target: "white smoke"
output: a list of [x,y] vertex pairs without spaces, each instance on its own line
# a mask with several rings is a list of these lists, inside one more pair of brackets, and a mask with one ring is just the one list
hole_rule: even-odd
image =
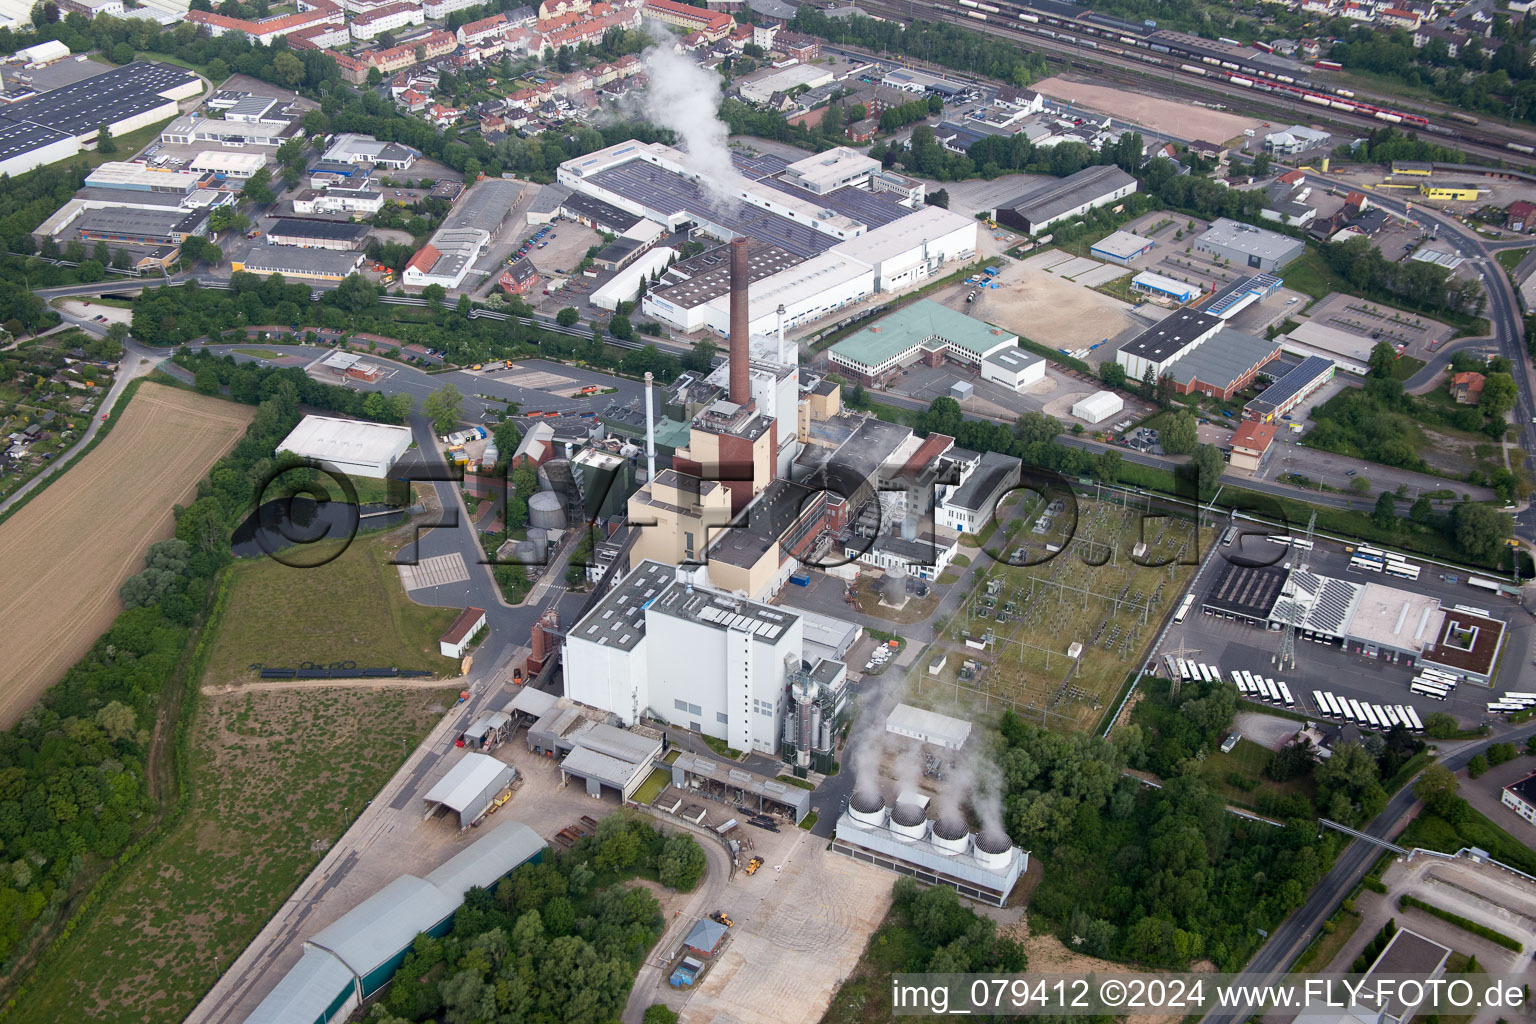
[[1006,835],[1003,804],[1004,780],[1000,769],[994,760],[976,755],[970,762],[973,778],[970,801],[982,825],[982,832]]
[[646,49],[640,56],[650,82],[638,97],[642,114],[650,123],[673,130],[688,156],[688,168],[702,176],[701,184],[718,199],[735,202],[748,183],[731,161],[729,146],[729,127],[717,115],[722,96],[720,76],[695,62],[690,56],[677,52],[670,37]]

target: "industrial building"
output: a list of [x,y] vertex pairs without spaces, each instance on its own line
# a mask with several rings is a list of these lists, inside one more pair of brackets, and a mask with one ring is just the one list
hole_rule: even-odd
[[86,209],[72,224],[81,241],[100,241],[133,245],[178,245],[189,236],[206,234],[209,217],[207,209],[183,210],[179,208],[145,209],[125,205]]
[[1536,826],[1536,774],[1532,774],[1502,788],[1500,796],[1501,803],[1532,824]]
[[969,721],[918,708],[904,703],[898,703],[887,716],[885,727],[887,732],[917,740],[924,743],[950,750],[960,750],[969,738],[972,726]]
[[1021,348],[999,348],[982,358],[980,369],[982,380],[1003,386],[1017,392],[1021,392],[1044,379],[1046,367],[1044,358]]
[[[735,767],[729,762],[722,763],[714,758],[683,752],[671,763],[671,784],[681,792],[705,795],[734,807],[754,809],[758,813],[778,813],[797,823],[802,823],[811,810],[811,791]],[[826,750],[826,766],[818,770],[830,770],[831,749]],[[797,778],[805,774],[795,767]]]
[[646,560],[622,579],[567,634],[564,659],[565,695],[587,706],[610,712],[629,725],[649,710],[668,722],[721,739],[736,749],[779,753],[787,691],[802,672],[803,635],[799,616],[788,610],[743,599],[710,586],[699,570]]
[[346,251],[306,248],[284,245],[254,246],[244,259],[231,259],[231,271],[242,271],[264,275],[276,273],[291,279],[339,281],[360,269],[363,259],[362,252],[354,250]]
[[1140,334],[1126,342],[1116,354],[1116,360],[1124,368],[1129,379],[1140,381],[1150,371],[1154,379],[1160,378],[1173,363],[1211,338],[1224,327],[1223,321],[1203,312],[1181,309],[1149,327]]
[[1310,639],[1340,645],[1344,650],[1395,663],[1424,664],[1484,685],[1491,683],[1506,634],[1506,624],[1468,606],[1443,607],[1438,598],[1380,583],[1352,581],[1279,565],[1251,566],[1229,562],[1203,601],[1202,611],[1274,630],[1293,622],[1299,633]]
[[440,638],[440,655],[450,658],[462,658],[468,649],[486,628],[486,614],[484,609],[471,606],[464,609]]
[[[519,710],[537,715],[536,720],[530,723],[526,734],[527,748],[534,753],[560,759],[562,784],[573,778],[581,779],[589,796],[601,797],[604,786],[616,793],[621,803],[628,802],[662,757],[663,745],[661,732],[638,724],[625,730],[606,723],[607,711],[582,706],[568,696],[544,701],[541,694],[537,702]],[[512,704],[526,703],[526,690]]]
[[1243,409],[1243,417],[1261,422],[1269,422],[1282,418],[1325,383],[1332,380],[1336,369],[1333,360],[1320,356],[1308,356],[1301,363],[1284,373],[1255,398],[1249,401]]
[[1063,178],[1042,183],[992,211],[992,220],[1030,235],[1049,229],[1052,224],[1116,202],[1138,190],[1136,180],[1117,167],[1110,165],[1094,165]]
[[375,167],[393,171],[407,171],[421,154],[418,150],[400,143],[380,141],[366,135],[342,133],[332,139],[321,157],[322,161]]
[[927,885],[950,885],[963,896],[995,906],[1003,906],[1021,874],[1027,871],[1029,856],[1001,832],[970,833],[963,818],[951,812],[937,820],[927,818],[928,797],[914,792],[901,793],[892,806],[877,792],[857,791],[837,822],[831,850],[912,877]]
[[1219,218],[1194,241],[1194,250],[1229,262],[1234,265],[1268,273],[1281,269],[1305,252],[1305,243],[1301,240],[1227,218]]
[[345,222],[291,218],[278,218],[268,230],[266,236],[269,244],[338,250],[356,250],[362,248],[370,229],[368,225]]
[[928,299],[923,299],[902,308],[833,345],[828,354],[831,365],[865,383],[875,384],[892,372],[922,361],[927,365],[938,366],[947,358],[977,370],[993,352],[1017,347],[1018,336]]
[[484,753],[468,752],[450,768],[447,772],[423,797],[423,812],[428,818],[448,811],[454,814],[460,830],[468,829],[483,817],[499,796],[508,790],[518,773],[513,766]]
[[334,186],[321,191],[306,189],[300,192],[292,201],[294,213],[304,215],[342,213],[352,214],[356,213],[375,214],[381,210],[384,202],[382,190],[364,186],[355,188],[339,186]]
[[267,156],[257,153],[242,153],[210,150],[200,152],[187,162],[187,170],[199,173],[213,175],[216,180],[228,180],[243,181],[253,176],[267,164]]
[[1010,491],[1019,486],[1022,473],[1022,462],[1016,457],[994,452],[985,452],[970,460],[954,460],[954,464],[960,467],[960,474],[954,483],[940,484],[934,515],[936,525],[959,532],[979,532],[992,520],[998,502]]
[[1187,303],[1200,295],[1202,290],[1200,286],[1149,271],[1143,271],[1132,277],[1131,290],[1180,303]]
[[422,287],[437,283],[446,289],[456,289],[463,283],[474,263],[488,248],[491,236],[487,231],[471,228],[456,229],[439,229],[432,239],[413,255],[402,271],[402,282],[408,286]]
[[1124,230],[1117,230],[1093,245],[1090,249],[1090,254],[1100,259],[1122,264],[1129,264],[1134,259],[1151,251],[1155,243],[1151,240]]
[[293,123],[275,124],[264,122],[245,122],[199,116],[195,113],[174,118],[161,132],[161,141],[166,144],[189,145],[200,143],[215,143],[223,147],[238,148],[249,146],[277,146],[295,130]]
[[1187,350],[1157,375],[1171,377],[1175,391],[1181,394],[1197,393],[1227,401],[1253,381],[1264,366],[1279,356],[1281,346],[1277,340],[1269,341],[1248,333],[1222,327],[1206,341]]
[[0,175],[16,176],[32,169],[71,156],[95,142],[103,124],[116,138],[177,114],[178,101],[197,95],[202,87],[198,75],[179,67],[150,61],[137,61],[0,107]]
[[133,162],[109,161],[94,168],[84,179],[85,187],[185,196],[204,186],[209,175],[192,171],[164,170]]
[[522,864],[541,861],[546,844],[536,832],[519,822],[503,822],[423,878],[404,874],[304,942],[301,959],[284,975],[245,1020],[246,1024],[292,1024],[297,1021],[325,1024],[343,1021],[391,979],[419,934],[442,935],[451,927],[452,917],[471,888],[489,889]]
[[381,424],[315,415],[307,415],[275,449],[315,460],[331,471],[377,479],[385,479],[390,468],[408,449],[413,441],[409,427]]
[[1254,303],[1259,302],[1279,289],[1283,283],[1281,278],[1269,274],[1257,274],[1234,281],[1218,291],[1203,308],[1204,312],[1219,319],[1228,320]]

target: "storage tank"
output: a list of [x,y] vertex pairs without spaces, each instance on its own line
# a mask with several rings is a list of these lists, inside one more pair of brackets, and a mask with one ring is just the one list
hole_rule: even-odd
[[854,821],[867,826],[880,826],[886,803],[877,790],[866,793],[856,792],[850,803],[850,816]]
[[528,529],[526,539],[519,544],[520,549],[526,547],[530,557],[524,564],[542,565],[547,560],[549,547],[549,543],[545,531],[535,527]]
[[930,836],[931,843],[938,851],[947,855],[955,855],[965,852],[968,842],[969,834],[965,821],[957,815],[942,817],[934,822]]
[[882,597],[887,603],[898,604],[904,600],[906,593],[906,586],[908,575],[905,566],[899,564],[887,569],[880,586]]
[[530,496],[527,501],[530,525],[545,529],[563,529],[566,525],[564,504],[559,495],[552,491],[540,491]]
[[923,838],[927,825],[927,820],[922,807],[914,803],[898,803],[892,811],[890,821],[890,829],[900,838],[915,840]]
[[999,831],[984,831],[975,837],[973,854],[977,861],[991,868],[1001,869],[1007,866],[1013,844],[1006,834]]

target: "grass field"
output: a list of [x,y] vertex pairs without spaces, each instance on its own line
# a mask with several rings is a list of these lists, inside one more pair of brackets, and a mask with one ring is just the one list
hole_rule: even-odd
[[1512,275],[1518,265],[1530,252],[1530,248],[1509,248],[1496,251],[1496,257],[1501,266]]
[[398,530],[376,535],[360,534],[340,556],[318,568],[296,569],[269,559],[250,560],[239,565],[223,628],[209,661],[205,682],[216,685],[254,677],[250,664],[292,667],[305,660],[321,664],[352,659],[360,668],[389,666],[451,674],[458,663],[439,654],[437,640],[458,614],[454,609],[417,606],[406,597],[390,558],[409,533]]
[[[1044,503],[1036,497],[1022,511],[1022,527],[1009,533],[1010,521],[992,546],[997,556],[1025,564],[993,563],[935,645],[949,656],[939,678],[924,677],[916,700],[958,700],[984,712],[1011,707],[1024,719],[1064,729],[1091,729],[1142,655],[1193,570],[1194,546],[1192,522],[1154,515],[1106,501],[1078,500],[1075,530],[1066,511],[1057,515],[1046,532],[1033,532]],[[1133,561],[1133,549],[1142,540],[1149,546],[1141,561],[1172,564],[1154,567]],[[958,677],[967,658],[978,663],[979,671],[968,682]],[[1069,645],[1082,642],[1084,650],[1077,663],[1066,656]],[[979,650],[967,644],[967,637],[986,646]]]
[[8,1020],[23,1024],[71,1020],[111,1022],[180,1021],[260,929],[456,697],[452,690],[321,690],[202,695],[194,717],[189,772],[193,795],[186,815],[123,876],[120,885],[48,961]]
[[0,698],[0,725],[7,727],[82,655],[122,609],[116,590],[124,579],[143,568],[143,554],[150,544],[171,534],[173,504],[190,504],[197,482],[245,429],[254,408],[145,382],[103,442],[0,526],[0,564],[5,567],[6,586],[0,590],[0,620],[6,624],[0,643],[0,661],[9,671]]

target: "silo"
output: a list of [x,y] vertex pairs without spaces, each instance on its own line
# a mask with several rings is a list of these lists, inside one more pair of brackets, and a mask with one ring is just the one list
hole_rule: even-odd
[[968,830],[965,821],[957,815],[949,814],[935,821],[930,836],[931,843],[938,851],[948,855],[956,855],[964,852],[967,846]]
[[867,826],[880,826],[886,803],[877,788],[866,792],[856,792],[850,802],[850,816],[854,821]]
[[824,718],[821,724],[821,729],[816,748],[818,751],[831,752],[833,744],[832,731],[832,725],[829,719]]
[[1008,864],[1013,843],[1006,834],[999,831],[985,831],[975,836],[973,855],[977,861],[990,868],[999,869],[1005,868]]
[[890,827],[899,839],[918,840],[923,838],[927,825],[927,820],[922,807],[915,803],[898,803],[891,812]]
[[561,498],[554,491],[539,491],[528,498],[529,521],[531,526],[546,529],[563,529],[566,525],[565,512]]
[[536,564],[542,564],[547,558],[549,546],[549,541],[546,531],[537,527],[530,527],[527,531],[525,543],[529,545],[536,557]]
[[905,599],[908,574],[904,565],[898,564],[886,570],[885,576],[881,583],[881,594],[884,601],[891,604],[899,604]]

